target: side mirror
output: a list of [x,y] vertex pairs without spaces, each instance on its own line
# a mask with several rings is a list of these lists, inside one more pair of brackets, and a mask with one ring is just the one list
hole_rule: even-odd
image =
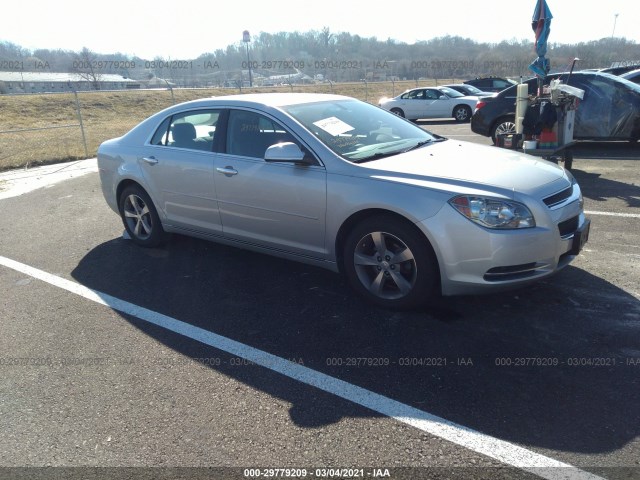
[[300,164],[309,165],[313,163],[312,159],[303,152],[295,143],[289,142],[285,142],[283,143],[275,144],[268,147],[265,153],[264,160],[268,162],[280,162]]
[[439,96],[439,99],[447,99],[448,97],[446,95],[442,94]]

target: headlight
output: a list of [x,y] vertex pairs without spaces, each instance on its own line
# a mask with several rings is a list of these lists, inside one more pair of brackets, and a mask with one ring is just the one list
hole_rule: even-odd
[[509,229],[528,228],[535,227],[535,220],[530,210],[524,205],[516,202],[473,196],[462,195],[452,198],[449,202],[457,211],[470,220],[485,227],[495,229]]

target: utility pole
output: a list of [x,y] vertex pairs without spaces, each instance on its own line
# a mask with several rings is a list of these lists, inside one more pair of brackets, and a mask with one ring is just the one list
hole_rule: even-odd
[[251,68],[251,64],[249,56],[249,42],[251,41],[250,36],[250,34],[248,30],[244,30],[246,31],[243,31],[243,41],[246,45],[247,59],[249,74],[249,81],[250,85],[248,86],[252,87],[252,79]]

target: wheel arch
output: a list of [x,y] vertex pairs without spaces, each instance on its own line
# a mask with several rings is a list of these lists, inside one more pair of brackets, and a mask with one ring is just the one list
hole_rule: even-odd
[[404,223],[416,233],[425,240],[435,259],[438,282],[437,289],[441,290],[441,273],[439,259],[432,242],[424,232],[413,222],[405,216],[399,213],[390,210],[379,208],[369,208],[354,213],[345,220],[340,227],[336,236],[335,245],[336,262],[340,273],[344,273],[344,259],[343,255],[344,245],[350,231],[359,223],[369,218],[380,216],[386,216],[393,217]]
[[120,181],[121,182],[117,185],[116,192],[116,200],[119,204],[121,195],[123,190],[128,187],[132,185],[138,186],[139,187],[144,190],[148,195],[150,193],[138,182],[132,179],[127,178]]
[[117,186],[115,194],[116,194],[116,203],[119,209],[120,201],[120,197],[124,189],[130,186],[136,186],[142,189],[151,199],[154,205],[160,219],[163,224],[166,219],[164,210],[160,208],[158,203],[151,192],[141,183],[137,180],[132,178],[123,178]]

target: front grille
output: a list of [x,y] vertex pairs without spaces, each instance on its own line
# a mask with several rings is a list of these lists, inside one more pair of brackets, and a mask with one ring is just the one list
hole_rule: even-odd
[[573,186],[571,186],[566,189],[562,191],[544,199],[544,203],[550,208],[563,202],[572,195],[573,191]]
[[560,235],[563,238],[571,236],[578,228],[579,224],[579,216],[575,216],[558,224],[558,227]]

